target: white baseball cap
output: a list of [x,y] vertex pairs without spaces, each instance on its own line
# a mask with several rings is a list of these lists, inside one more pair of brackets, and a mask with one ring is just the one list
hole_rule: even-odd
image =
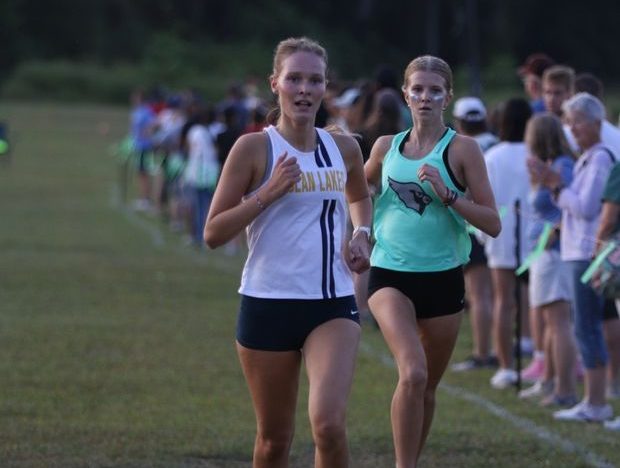
[[347,108],[352,106],[361,94],[360,90],[356,88],[350,88],[344,92],[339,96],[333,100],[333,104],[340,108]]
[[485,120],[486,116],[486,109],[482,101],[476,97],[464,97],[457,100],[454,105],[453,112],[453,116],[458,119],[470,122],[476,122]]

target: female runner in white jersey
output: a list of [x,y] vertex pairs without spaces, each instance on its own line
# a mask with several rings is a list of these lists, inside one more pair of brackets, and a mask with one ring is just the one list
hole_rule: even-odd
[[[306,38],[292,38],[281,42],[275,50],[271,89],[278,97],[280,115],[276,124],[262,132],[243,135],[231,149],[213,199],[204,232],[205,241],[212,248],[225,244],[246,227],[249,251],[239,291],[242,295],[237,330],[237,350],[254,405],[257,422],[253,467],[286,467],[293,435],[299,375],[303,356],[309,383],[309,414],[315,446],[315,467],[346,467],[348,463],[345,417],[360,334],[359,315],[355,304],[351,271],[362,272],[369,267],[369,229],[372,210],[359,146],[352,137],[315,128],[315,116],[325,92],[327,59],[325,51],[319,44]],[[348,248],[344,248],[347,204],[355,230]]]
[[[391,416],[397,468],[415,467],[432,422],[435,404],[435,392],[453,351],[462,314],[464,295],[463,265],[469,259],[470,241],[465,226],[465,220],[490,235],[497,236],[501,227],[483,158],[477,142],[469,137],[457,135],[443,123],[443,113],[452,98],[452,73],[447,63],[437,57],[423,56],[412,61],[405,70],[403,92],[415,123],[413,128],[399,134],[379,138],[374,145],[365,167],[367,181],[380,188],[375,203],[374,231],[376,242],[372,252],[369,282],[369,306],[396,361],[399,379],[392,401]],[[461,196],[466,190],[470,192],[471,200]]]

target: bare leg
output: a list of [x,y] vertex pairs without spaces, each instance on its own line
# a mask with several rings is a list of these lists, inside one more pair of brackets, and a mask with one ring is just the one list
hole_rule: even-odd
[[448,364],[455,346],[462,317],[462,311],[457,314],[447,315],[418,321],[421,339],[426,355],[428,377],[426,389],[424,396],[424,416],[421,439],[418,454],[418,458],[428,436],[434,415],[436,390]]
[[515,294],[516,278],[512,269],[491,269],[491,273],[493,284],[494,297],[493,318],[493,333],[494,343],[501,369],[511,369],[513,364],[512,327],[516,311]]
[[416,466],[422,438],[424,399],[427,383],[427,368],[425,352],[419,337],[414,308],[410,300],[394,288],[383,288],[373,294],[369,299],[369,304],[373,314],[395,359],[398,371],[398,383],[393,396],[391,408],[391,419],[397,464],[397,468],[411,468]]
[[315,467],[320,468],[337,467],[348,467],[349,457],[346,432],[346,407],[351,387],[361,329],[356,322],[346,319],[334,319],[323,324],[315,329],[306,340],[303,351],[309,382],[309,400],[308,407],[315,446]]
[[156,208],[158,213],[162,214],[164,209],[163,196],[165,188],[165,175],[161,167],[153,177],[152,184],[153,192],[153,196]]
[[301,361],[301,355],[298,351],[278,352],[253,350],[242,346],[237,342],[237,350],[244,374],[251,394],[257,421],[257,432],[254,449],[253,468],[283,468],[288,467],[288,456],[294,432],[294,421]]
[[545,347],[544,343],[545,329],[545,322],[542,314],[540,308],[536,307],[531,307],[528,312],[529,314],[529,320],[531,335],[534,345],[534,350],[540,352],[544,352]]
[[469,314],[473,338],[473,355],[486,360],[490,354],[491,329],[492,325],[492,288],[490,272],[486,265],[471,265],[465,269],[464,275],[465,281],[465,288],[468,294],[469,308]]
[[[554,332],[550,331],[549,319],[545,319],[543,346],[544,352],[544,366],[543,381],[549,381],[557,377],[557,372],[556,367],[557,361],[554,355],[554,339],[555,341]],[[548,317],[544,308],[540,308],[540,315],[544,317]],[[574,339],[573,344],[574,346]]]
[[570,303],[563,301],[556,301],[542,308],[546,321],[551,343],[551,359],[548,359],[549,364],[553,363],[553,368],[555,371],[555,394],[560,397],[575,395],[575,373],[574,371],[577,351],[574,336],[572,329]]
[[[520,306],[521,328],[521,339],[528,339],[533,342],[534,338],[531,329],[534,325],[530,321],[529,299],[528,290],[528,284],[518,279],[519,290],[521,295],[520,300],[521,308]],[[515,309],[516,311],[516,304]],[[514,297],[514,291],[513,294]]]
[[138,187],[139,195],[141,200],[145,200],[149,202],[151,201],[151,183],[149,174],[140,173],[138,176]]

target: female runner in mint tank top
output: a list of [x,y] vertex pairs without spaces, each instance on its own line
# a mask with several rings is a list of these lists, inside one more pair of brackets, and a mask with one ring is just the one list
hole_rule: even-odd
[[[444,124],[443,113],[452,98],[452,73],[447,63],[437,57],[421,56],[412,61],[405,70],[403,92],[415,123],[412,129],[394,136],[385,136],[378,139],[365,166],[367,180],[379,189],[375,204],[374,231],[376,242],[372,253],[369,286],[369,304],[397,364],[399,379],[392,401],[391,416],[397,468],[415,467],[431,425],[435,404],[435,392],[453,351],[462,315],[464,292],[462,266],[468,260],[470,244],[464,221],[492,236],[497,236],[501,227],[482,154],[475,139],[456,134]],[[470,192],[471,200],[462,196],[466,189]]]

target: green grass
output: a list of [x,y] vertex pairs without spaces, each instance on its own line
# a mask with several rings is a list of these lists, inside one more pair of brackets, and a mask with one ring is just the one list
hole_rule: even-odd
[[[254,435],[253,412],[233,347],[237,302],[236,290],[242,258],[228,258],[218,251],[198,253],[186,247],[155,218],[137,217],[117,204],[117,163],[108,153],[109,145],[123,136],[127,120],[125,109],[98,107],[11,104],[0,106],[0,120],[9,120],[15,149],[10,164],[0,164],[0,467],[248,467]],[[589,466],[585,454],[569,451],[529,433],[465,398],[472,393],[594,455],[619,465],[618,435],[604,430],[600,425],[555,423],[547,410],[517,400],[513,391],[497,392],[489,387],[490,370],[468,375],[446,374],[433,429],[422,458],[423,466],[483,467],[488,466]],[[396,376],[380,334],[371,327],[365,327],[349,409],[349,430],[353,467],[394,467],[389,419],[390,400]],[[305,409],[306,386],[304,380],[299,401],[296,437],[292,452],[292,466],[311,466],[313,449]],[[465,357],[470,348],[470,334],[465,320],[454,359]],[[163,238],[163,246],[152,242],[153,231]]]

